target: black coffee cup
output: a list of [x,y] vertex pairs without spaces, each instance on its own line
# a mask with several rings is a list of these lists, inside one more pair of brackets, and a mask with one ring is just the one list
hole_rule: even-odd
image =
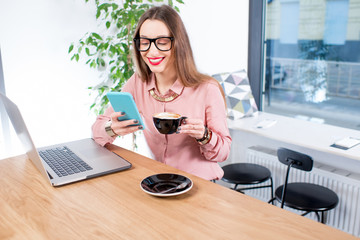
[[178,128],[187,117],[182,116],[179,114],[167,112],[161,112],[163,113],[158,113],[153,115],[153,121],[155,126],[159,133],[164,134],[172,134],[176,132]]

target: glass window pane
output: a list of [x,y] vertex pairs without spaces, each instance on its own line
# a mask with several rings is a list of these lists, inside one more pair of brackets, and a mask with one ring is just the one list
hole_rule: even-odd
[[266,51],[265,55],[266,59],[264,92],[263,111],[325,123],[360,130],[360,0],[273,0],[267,2],[265,27]]

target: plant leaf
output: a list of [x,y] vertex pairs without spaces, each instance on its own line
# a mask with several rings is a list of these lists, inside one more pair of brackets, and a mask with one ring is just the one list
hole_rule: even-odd
[[69,53],[73,50],[74,46],[72,43],[69,48],[68,53]]
[[97,39],[99,40],[103,40],[101,36],[98,34],[93,32],[92,35],[93,36]]

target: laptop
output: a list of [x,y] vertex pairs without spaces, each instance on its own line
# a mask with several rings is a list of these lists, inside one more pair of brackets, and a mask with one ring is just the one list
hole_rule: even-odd
[[44,177],[50,182],[52,186],[59,186],[116,172],[128,169],[133,165],[119,156],[96,143],[92,138],[83,139],[45,147],[36,148],[34,144],[17,105],[0,92],[0,99],[3,104],[11,122],[16,132],[26,151],[28,157]]

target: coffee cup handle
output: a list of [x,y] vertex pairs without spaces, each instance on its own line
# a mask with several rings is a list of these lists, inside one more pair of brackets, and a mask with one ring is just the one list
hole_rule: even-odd
[[184,121],[185,120],[188,118],[184,116],[185,117],[181,117],[181,120],[179,126],[181,126],[181,125]]

